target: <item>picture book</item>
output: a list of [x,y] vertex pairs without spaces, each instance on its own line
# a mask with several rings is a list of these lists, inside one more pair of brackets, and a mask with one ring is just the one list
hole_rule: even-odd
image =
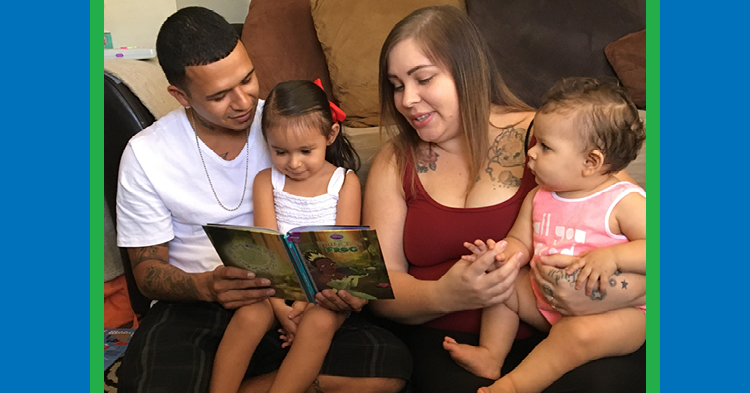
[[316,293],[325,289],[345,290],[355,296],[369,300],[394,298],[376,232],[368,227],[326,226],[311,226],[295,228],[285,234],[265,228],[223,225],[219,224],[208,224],[203,226],[224,265],[236,267],[251,271],[258,277],[269,279],[271,288],[275,289],[275,297],[313,302]]
[[128,329],[104,329],[104,368],[105,370],[111,366],[117,359],[123,355],[132,336],[135,331],[135,329],[126,328]]

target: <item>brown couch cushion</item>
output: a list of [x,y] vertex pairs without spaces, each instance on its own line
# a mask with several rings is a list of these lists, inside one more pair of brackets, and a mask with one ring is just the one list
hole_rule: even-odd
[[494,58],[509,88],[522,99],[533,106],[539,106],[543,94],[558,80],[563,77],[584,76],[616,80],[616,76],[604,53],[605,46],[626,34],[646,28],[646,0],[566,1],[527,0],[466,0],[466,7],[469,16],[478,26],[487,40]]
[[631,98],[639,109],[646,109],[646,29],[637,32],[629,34],[611,43],[605,47],[606,57],[623,85],[626,89]]
[[332,90],[324,55],[316,35],[310,11],[310,0],[253,0],[250,5],[243,29],[241,39],[255,67],[260,85],[260,97],[265,98],[273,87],[279,82],[296,79],[313,80],[320,78],[328,95],[332,99]]
[[379,112],[377,78],[379,54],[386,37],[395,24],[416,9],[427,6],[441,4],[451,4],[465,10],[464,0],[391,0],[369,1],[337,0],[311,0],[312,16],[317,34],[326,58],[333,88],[334,95],[347,115],[346,125],[352,127],[377,126],[379,121]]

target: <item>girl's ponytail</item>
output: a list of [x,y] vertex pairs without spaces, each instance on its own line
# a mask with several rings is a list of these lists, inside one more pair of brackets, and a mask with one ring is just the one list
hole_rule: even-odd
[[327,161],[338,167],[341,167],[352,170],[356,172],[360,169],[361,162],[358,154],[347,137],[341,129],[337,137],[331,145],[327,147],[325,157]]

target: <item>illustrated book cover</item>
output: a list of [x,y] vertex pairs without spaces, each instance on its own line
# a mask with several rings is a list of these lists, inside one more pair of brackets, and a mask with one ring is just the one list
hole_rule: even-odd
[[132,336],[136,329],[128,328],[124,329],[104,329],[104,368],[105,370],[111,366],[115,361],[123,355]]
[[258,277],[269,279],[277,297],[290,300],[299,300],[313,302],[316,293],[325,289],[345,290],[355,296],[370,300],[394,298],[381,250],[375,230],[368,227],[330,226],[309,226],[292,229],[286,234],[265,228],[209,224],[203,226],[224,265],[236,267],[251,271]]

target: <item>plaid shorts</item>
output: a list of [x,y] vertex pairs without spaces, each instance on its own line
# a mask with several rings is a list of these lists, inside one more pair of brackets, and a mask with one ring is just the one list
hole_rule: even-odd
[[[122,393],[138,392],[208,392],[214,357],[223,333],[233,314],[216,303],[178,303],[160,301],[151,308],[137,330],[128,346],[118,376],[118,391]],[[372,377],[409,379],[412,367],[411,358],[408,348],[392,333],[353,314],[335,334],[321,370],[320,374],[350,377]],[[250,377],[265,374],[278,369],[288,350],[282,348],[278,334],[273,328],[262,339],[253,355],[245,377]]]

